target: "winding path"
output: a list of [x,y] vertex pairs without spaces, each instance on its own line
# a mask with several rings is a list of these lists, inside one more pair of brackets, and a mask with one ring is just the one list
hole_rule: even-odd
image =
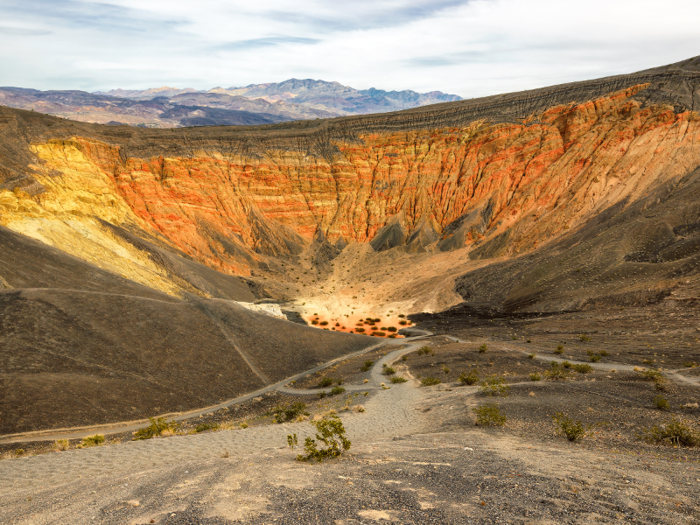
[[[286,435],[296,433],[301,441],[315,430],[308,422],[266,425],[249,428],[129,442],[106,446],[52,453],[0,462],[0,492],[51,487],[83,478],[111,474],[127,476],[134,472],[183,464],[189,461],[218,457],[226,453],[236,456],[286,449]],[[422,392],[408,383],[392,385],[386,389],[379,388],[385,378],[382,374],[383,365],[392,363],[406,353],[414,351],[426,335],[415,338],[383,342],[387,345],[402,346],[379,359],[372,368],[370,383],[362,385],[354,385],[346,390],[378,390],[365,405],[365,413],[344,413],[342,417],[349,438],[354,441],[365,441],[414,433],[423,429],[423,422],[414,407],[422,398]],[[288,388],[278,383],[267,388],[230,401],[225,404],[198,412],[203,413],[241,402],[273,389],[296,394],[318,394],[318,390],[299,390]],[[297,375],[300,377],[332,365],[336,360]],[[382,345],[376,345],[353,355],[365,353]],[[294,378],[284,380],[285,385]],[[129,427],[120,427],[121,432]],[[41,439],[49,439],[45,434]]]

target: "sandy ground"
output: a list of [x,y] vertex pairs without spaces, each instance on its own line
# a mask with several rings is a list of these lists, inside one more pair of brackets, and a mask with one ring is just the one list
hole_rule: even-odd
[[[433,341],[425,338],[379,358],[369,376],[373,392],[362,413],[340,413],[353,447],[340,459],[319,464],[298,463],[285,441],[288,433],[297,433],[300,439],[313,431],[308,421],[142,441],[0,461],[0,489],[3,495],[0,522],[16,524],[68,523],[190,524],[267,523],[296,524],[449,523],[697,523],[700,518],[700,455],[697,449],[654,449],[652,453],[592,442],[571,443],[553,434],[546,438],[507,424],[503,429],[476,427],[470,409],[479,401],[474,388],[448,383],[429,388],[418,386],[409,366],[417,348]],[[381,373],[383,364],[391,364],[410,382],[391,385]],[[521,395],[515,392],[508,398],[517,403]],[[389,389],[376,388],[383,381]],[[292,390],[303,395],[303,387]],[[400,357],[409,353],[406,363]]]

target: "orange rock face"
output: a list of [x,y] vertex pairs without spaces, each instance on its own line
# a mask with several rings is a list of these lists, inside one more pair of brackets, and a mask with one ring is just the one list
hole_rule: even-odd
[[676,114],[670,107],[643,107],[631,97],[645,86],[637,86],[585,104],[555,107],[520,124],[473,123],[470,127],[362,136],[363,144],[338,143],[339,152],[331,165],[320,159],[274,150],[262,159],[227,158],[215,151],[202,152],[191,158],[120,159],[118,148],[77,138],[83,152],[113,180],[116,192],[140,218],[182,250],[213,268],[230,273],[247,273],[258,253],[270,255],[293,253],[321,229],[330,240],[368,242],[395,217],[400,216],[408,234],[426,219],[447,248],[477,247],[507,231],[507,241],[495,254],[502,255],[527,251],[621,200],[639,195],[661,175],[667,180],[687,173],[700,163],[697,146],[700,135],[700,117],[695,113]]

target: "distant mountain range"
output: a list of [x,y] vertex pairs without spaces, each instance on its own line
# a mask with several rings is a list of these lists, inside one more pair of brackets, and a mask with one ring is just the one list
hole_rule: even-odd
[[461,100],[461,97],[440,92],[420,93],[408,90],[400,91],[386,91],[373,88],[360,90],[333,81],[291,79],[283,82],[224,88],[218,87],[205,91],[186,88],[159,87],[142,90],[115,90],[91,93],[77,90],[50,91],[0,86],[0,105],[26,109],[82,121],[109,124],[124,124],[151,127],[171,127],[217,125],[260,125],[288,121],[387,112],[444,102]]

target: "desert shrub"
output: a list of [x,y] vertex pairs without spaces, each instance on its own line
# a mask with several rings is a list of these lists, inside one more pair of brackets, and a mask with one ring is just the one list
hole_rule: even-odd
[[667,399],[660,395],[659,395],[655,397],[654,402],[656,408],[662,410],[666,410],[664,411],[670,410],[670,405]]
[[389,330],[386,328],[388,327],[380,327],[380,330],[385,331]]
[[369,371],[374,364],[374,362],[370,360],[367,360],[361,368],[362,373],[363,372],[365,372]]
[[592,372],[593,368],[590,365],[586,364],[576,364],[572,367],[576,372],[584,374]]
[[384,364],[383,366],[383,370],[382,374],[385,375],[390,376],[395,374],[396,373],[395,369]]
[[558,345],[554,351],[555,354],[559,355],[563,354],[564,350],[563,346],[562,345]]
[[277,423],[289,422],[294,420],[301,415],[310,415],[306,410],[306,404],[302,402],[296,402],[290,405],[278,405],[272,410]]
[[585,426],[579,421],[575,421],[562,413],[558,413],[553,416],[553,420],[558,428],[559,432],[572,442],[578,441],[584,438],[587,434],[590,427]]
[[593,362],[598,362],[601,360],[602,356],[598,353],[588,352],[588,356],[590,361]]
[[403,314],[399,314],[398,317],[401,318],[405,318],[405,315]]
[[327,396],[327,392],[326,391],[322,391],[318,393],[318,397],[321,399],[325,398]]
[[359,327],[354,330],[359,333],[364,333],[366,329],[362,328]]
[[249,425],[246,423],[244,422],[240,424],[241,429],[245,429],[248,428]]
[[89,447],[98,446],[104,443],[105,439],[103,435],[98,434],[91,436],[82,439],[81,443],[83,447]]
[[[332,415],[319,421],[311,423],[316,427],[317,432],[314,439],[307,437],[304,445],[305,455],[299,454],[296,459],[299,461],[305,461],[316,460],[321,463],[323,460],[340,456],[343,452],[351,449],[351,441],[346,438],[346,432],[340,418]],[[296,434],[287,436],[288,445],[293,449],[298,443]],[[319,443],[325,444],[325,448],[318,448]]]
[[318,320],[315,320],[315,319],[311,321],[312,325],[318,325]]
[[484,353],[488,351],[488,347],[486,344],[482,344],[478,349],[479,354],[480,353]]
[[385,332],[379,331],[375,331],[371,333],[372,336],[377,337],[381,337],[385,336]]
[[438,378],[430,377],[426,377],[421,380],[421,385],[424,386],[431,386],[436,385],[441,383],[441,380]]
[[327,321],[322,321],[319,323],[321,326],[325,326],[329,324]]
[[542,376],[538,373],[531,373],[529,377],[531,381],[540,381],[542,380]]
[[333,396],[341,394],[345,392],[346,391],[343,387],[339,386],[333,387],[330,391],[328,395],[331,396]]
[[421,355],[426,354],[426,355],[432,352],[433,351],[431,347],[427,346],[423,346],[417,351],[417,355]]
[[532,360],[533,359],[536,357],[536,354],[532,353],[528,355],[528,358]]
[[342,385],[344,381],[342,378],[340,378],[336,380],[336,384],[338,385]]
[[561,364],[563,368],[567,369],[571,369],[573,366],[571,363],[565,360]]
[[511,336],[512,341],[513,340],[517,340],[517,337],[515,336]]
[[69,441],[65,439],[61,439],[54,442],[53,448],[60,451],[64,451],[69,449]]
[[529,344],[533,343],[532,342],[531,339],[527,339],[526,343],[527,342]]
[[544,372],[544,376],[548,379],[555,380],[565,380],[569,377],[569,373],[564,369],[560,365],[557,361],[551,363],[550,368]]
[[449,374],[450,372],[450,368],[445,365],[444,364],[442,369],[445,374]]
[[389,380],[394,384],[407,382],[407,379],[403,378],[405,377],[398,376],[394,376]]
[[580,334],[579,336],[579,340],[582,342],[587,342],[591,341],[591,337],[590,337],[585,334]]
[[334,382],[335,381],[331,378],[329,377],[325,377],[320,380],[318,384],[318,388],[325,388],[331,386]]
[[672,421],[661,425],[655,425],[650,428],[642,429],[642,434],[638,438],[649,443],[660,444],[664,444],[674,446],[679,446],[692,447],[700,445],[700,434],[692,429],[692,423],[681,419],[674,418]]
[[139,440],[148,439],[157,436],[159,436],[166,431],[174,433],[179,429],[180,425],[172,421],[168,422],[162,417],[157,418],[149,418],[150,424],[149,426],[136,431],[133,440]]
[[656,382],[664,379],[662,375],[658,370],[650,369],[640,371],[641,377],[646,380]]
[[688,361],[690,362],[685,362],[684,361],[683,366],[687,368],[692,368],[698,365],[697,364],[697,363]]
[[476,415],[476,425],[481,426],[503,426],[507,419],[496,404],[489,403],[473,408],[472,410]]
[[401,326],[405,326],[409,323],[407,321],[403,320],[399,321],[399,323]]
[[24,455],[26,451],[24,449],[20,448],[16,449],[13,452],[16,457],[20,457]]
[[397,328],[393,326],[389,326],[391,327],[387,327],[386,330],[390,332],[396,332],[397,330]]
[[212,430],[216,430],[220,428],[220,425],[215,423],[202,423],[197,425],[196,424],[195,429],[194,429],[196,433],[199,433]]
[[605,357],[609,355],[609,354],[606,350],[602,349],[604,350],[600,350],[599,353],[600,356]]
[[408,356],[406,355],[404,355],[401,357],[402,361],[406,361],[408,358]]
[[500,396],[504,397],[508,396],[510,392],[510,388],[502,377],[492,376],[482,381],[480,385],[480,392],[487,396]]
[[459,381],[466,385],[473,385],[477,383],[479,378],[479,374],[477,369],[472,369],[467,375],[466,371],[459,376]]

